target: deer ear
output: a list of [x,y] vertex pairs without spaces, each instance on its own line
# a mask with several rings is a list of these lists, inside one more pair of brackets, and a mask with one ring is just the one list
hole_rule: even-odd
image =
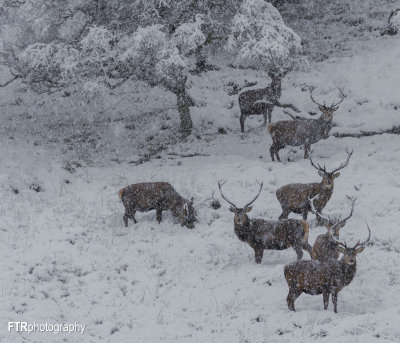
[[318,171],[318,174],[322,177],[324,177],[324,172],[320,171]]
[[359,247],[361,248],[357,248],[355,251],[355,254],[358,254],[362,252],[365,248],[366,247]]
[[231,206],[229,209],[229,211],[234,212],[232,213],[236,213],[236,212],[235,208]]
[[324,110],[326,109],[322,106],[318,106],[318,109],[322,112],[326,111]]
[[333,179],[337,178],[340,174],[340,172],[337,173],[333,175]]
[[252,210],[252,206],[248,206],[250,207],[245,208],[245,213],[247,213],[251,211]]
[[334,107],[331,109],[333,112],[338,110],[339,107],[337,106],[335,107]]
[[340,253],[345,254],[346,250],[347,249],[342,248],[344,247],[338,246],[337,249],[339,252]]

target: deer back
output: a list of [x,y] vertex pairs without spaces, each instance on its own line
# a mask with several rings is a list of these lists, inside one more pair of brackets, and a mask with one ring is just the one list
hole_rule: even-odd
[[[281,204],[294,209],[302,209],[308,202],[309,197],[313,197],[320,193],[322,188],[320,183],[310,183],[308,184],[289,184],[281,187],[277,189],[276,194],[278,200]],[[317,207],[320,203],[317,206],[317,201],[314,201]],[[317,199],[322,202],[322,199]]]
[[316,119],[293,120],[287,121],[280,121],[270,125],[268,129],[276,145],[283,146],[287,145],[296,146],[300,146],[306,144],[312,144],[317,142],[322,139],[327,138],[329,132],[333,124],[326,125],[322,117]]
[[270,87],[267,87],[262,89],[248,90],[243,92],[239,94],[239,105],[241,110],[250,114],[260,107],[269,105],[265,103],[254,103],[257,101],[266,100],[274,98],[274,95]]
[[157,206],[167,210],[172,210],[175,208],[184,206],[185,199],[181,197],[169,183],[163,182],[151,182],[149,183],[139,183],[128,186],[120,190],[119,193],[121,199],[125,205],[133,206],[135,210],[142,211],[147,211],[155,209]]
[[311,253],[311,257],[313,260],[317,260],[321,262],[325,262],[331,259],[338,259],[339,253],[337,248],[337,244],[334,240],[330,238],[329,234],[322,234],[317,237],[315,242]]
[[308,223],[302,220],[290,219],[275,221],[268,221],[257,219],[252,220],[252,228],[254,240],[260,244],[266,249],[286,249],[301,241],[307,241],[308,237]]

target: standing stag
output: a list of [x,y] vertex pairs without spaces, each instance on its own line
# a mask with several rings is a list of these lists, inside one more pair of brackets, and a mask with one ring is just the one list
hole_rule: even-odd
[[234,213],[234,229],[235,233],[240,240],[248,243],[254,249],[255,255],[255,262],[259,264],[262,261],[264,250],[281,250],[293,247],[297,255],[299,261],[303,255],[302,248],[311,254],[311,247],[308,243],[309,227],[307,222],[302,220],[288,219],[280,221],[268,221],[260,219],[250,219],[247,214],[252,208],[251,204],[258,198],[264,185],[261,182],[259,192],[253,199],[242,208],[238,208],[235,204],[226,198],[222,191],[222,186],[220,182],[218,185],[222,198],[228,202],[231,206],[229,210]]
[[279,150],[284,148],[286,145],[295,146],[304,146],[304,159],[308,158],[309,152],[311,145],[319,141],[319,140],[328,138],[329,133],[332,127],[333,112],[338,111],[338,106],[346,97],[342,89],[338,88],[340,95],[340,100],[330,106],[322,105],[315,101],[313,94],[314,87],[310,87],[310,97],[313,102],[318,105],[318,109],[322,112],[318,119],[306,119],[283,121],[277,122],[268,126],[268,132],[270,133],[273,142],[270,148],[270,152],[272,161],[275,161],[274,156],[276,156],[277,161],[281,162],[279,155]]
[[334,307],[334,312],[337,313],[337,300],[338,294],[343,288],[351,283],[356,273],[356,255],[363,251],[367,242],[370,240],[371,234],[370,229],[367,224],[369,235],[366,241],[362,243],[358,242],[354,247],[349,248],[345,242],[343,243],[337,240],[332,236],[333,239],[337,241],[339,251],[344,256],[339,260],[331,260],[324,263],[314,260],[309,260],[297,261],[289,264],[284,267],[284,272],[285,278],[289,287],[289,292],[287,298],[288,309],[295,312],[294,301],[303,293],[314,295],[322,294],[323,298],[324,310],[328,308],[330,294],[332,294],[332,300]]
[[277,198],[281,205],[282,209],[282,213],[278,219],[286,219],[291,212],[303,215],[303,219],[306,220],[308,213],[311,209],[309,198],[315,198],[314,205],[316,209],[316,215],[319,225],[321,222],[319,214],[326,205],[332,195],[334,187],[334,179],[341,175],[338,171],[346,167],[348,164],[353,151],[349,152],[346,147],[347,159],[339,167],[329,172],[323,167],[314,164],[311,157],[309,158],[312,166],[317,169],[319,174],[322,178],[321,183],[295,184],[288,184],[277,189],[276,194]]
[[332,259],[337,260],[339,256],[338,245],[337,241],[339,238],[339,230],[346,225],[347,220],[352,216],[354,210],[355,198],[351,198],[347,196],[347,198],[351,200],[351,210],[349,216],[343,219],[337,218],[332,218],[324,216],[316,210],[313,204],[314,199],[310,199],[311,208],[313,212],[321,218],[323,224],[327,229],[327,233],[319,235],[316,239],[311,253],[311,257],[313,260],[317,260],[321,262],[326,262]]
[[271,117],[273,109],[280,97],[282,92],[281,87],[281,81],[292,68],[291,67],[282,71],[269,71],[268,75],[271,79],[271,85],[265,88],[245,91],[239,94],[240,120],[241,132],[244,132],[244,123],[247,116],[252,115],[263,115],[265,125],[268,117],[269,124],[271,121]]
[[162,220],[162,211],[167,210],[171,211],[173,216],[178,220],[181,225],[190,228],[194,228],[194,223],[196,222],[195,211],[193,207],[193,200],[189,201],[179,195],[169,183],[165,182],[152,182],[148,183],[139,183],[128,186],[119,190],[118,194],[123,203],[125,210],[123,217],[126,228],[128,225],[128,219],[132,220],[136,223],[135,215],[136,211],[145,212],[152,210],[156,210],[156,217],[159,224]]

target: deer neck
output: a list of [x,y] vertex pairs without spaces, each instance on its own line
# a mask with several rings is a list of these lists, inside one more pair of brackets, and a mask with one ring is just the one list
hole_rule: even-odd
[[319,195],[318,196],[314,202],[315,205],[318,210],[322,210],[330,199],[333,192],[333,184],[331,189],[324,187],[324,185],[322,182],[319,184],[317,184],[315,195]]
[[324,119],[324,115],[322,114],[317,120],[319,121],[318,126],[320,127],[322,136],[325,138],[327,138],[331,130],[333,125],[332,120],[327,121]]
[[249,238],[251,233],[251,223],[248,217],[247,217],[246,221],[242,224],[237,224],[234,220],[234,229],[235,233],[240,240],[243,241],[248,241]]
[[342,288],[350,284],[354,277],[356,273],[356,263],[355,263],[352,265],[351,266],[344,262],[343,258],[342,258],[339,263],[340,267],[341,278],[341,288]]
[[271,89],[272,93],[275,98],[280,98],[282,90],[281,89],[281,81],[275,81],[273,80],[269,88]]
[[320,193],[319,199],[321,199],[321,202],[325,202],[325,204],[328,202],[333,192],[334,186],[333,182],[332,185],[330,188],[326,187],[323,183],[323,181],[321,181],[319,189],[319,195]]

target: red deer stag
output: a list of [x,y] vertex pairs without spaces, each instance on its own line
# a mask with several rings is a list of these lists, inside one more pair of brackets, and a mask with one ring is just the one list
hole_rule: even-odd
[[319,235],[316,239],[312,249],[311,256],[312,260],[318,260],[321,262],[326,262],[332,259],[338,260],[339,255],[337,239],[339,239],[339,230],[346,225],[347,220],[352,216],[354,210],[355,198],[350,198],[348,195],[347,198],[351,200],[351,210],[349,215],[345,219],[327,217],[318,212],[315,208],[313,204],[314,199],[310,199],[310,201],[312,212],[319,216],[321,218],[323,225],[328,229],[327,233]]
[[353,151],[349,152],[346,147],[347,158],[346,161],[337,168],[328,173],[324,165],[323,169],[318,163],[317,167],[313,162],[310,155],[310,162],[313,167],[317,169],[319,174],[322,178],[321,183],[295,184],[288,184],[277,189],[276,194],[277,198],[281,205],[282,209],[282,213],[278,219],[287,219],[291,212],[303,215],[303,219],[306,220],[308,213],[311,209],[309,198],[313,198],[317,197],[314,202],[315,207],[317,211],[316,217],[319,224],[321,223],[318,213],[320,213],[330,199],[333,192],[334,184],[334,179],[341,175],[338,171],[346,167],[348,164]]
[[268,117],[269,124],[271,121],[271,117],[273,109],[280,97],[282,92],[281,87],[281,81],[292,68],[291,67],[282,71],[273,70],[268,72],[268,75],[271,79],[271,85],[265,88],[245,91],[239,94],[240,120],[241,132],[244,132],[244,123],[247,116],[252,115],[263,115],[265,125]]
[[149,183],[144,183],[134,184],[121,189],[118,193],[125,207],[125,213],[123,217],[126,228],[128,225],[128,219],[130,219],[137,223],[135,216],[136,211],[145,212],[152,210],[156,210],[156,217],[159,224],[162,220],[162,211],[167,210],[171,211],[173,216],[178,220],[181,225],[190,228],[194,228],[194,223],[196,222],[195,211],[193,207],[193,200],[189,201],[180,196],[169,183],[163,182],[153,182]]
[[273,142],[270,148],[270,152],[272,161],[275,161],[274,154],[280,163],[279,150],[284,148],[286,145],[295,146],[304,146],[304,159],[308,158],[309,152],[311,145],[319,141],[319,140],[328,138],[329,133],[332,127],[333,112],[338,111],[338,106],[346,97],[342,89],[338,88],[340,93],[340,100],[330,106],[322,105],[315,101],[312,93],[314,88],[310,86],[310,97],[312,101],[318,105],[321,115],[318,119],[307,119],[283,121],[277,122],[268,126],[268,132],[270,133]]
[[264,250],[281,250],[293,247],[297,255],[298,260],[302,258],[303,254],[302,248],[311,254],[311,247],[308,243],[309,227],[307,222],[302,220],[288,219],[280,221],[268,221],[260,219],[250,219],[247,214],[252,208],[251,204],[258,198],[264,185],[261,182],[259,192],[253,199],[242,208],[239,208],[224,195],[222,191],[222,186],[219,182],[218,185],[222,198],[228,202],[231,206],[229,210],[234,213],[234,232],[240,240],[246,242],[254,249],[255,255],[255,262],[259,264],[262,261]]
[[367,224],[369,235],[366,241],[362,243],[358,242],[354,247],[350,248],[344,243],[337,241],[338,245],[338,249],[344,256],[339,260],[332,260],[324,263],[314,260],[307,260],[292,262],[284,267],[284,272],[285,278],[289,287],[289,292],[287,298],[288,310],[295,311],[294,301],[303,293],[314,295],[322,294],[323,298],[324,310],[328,308],[330,294],[332,294],[332,300],[334,307],[334,312],[337,313],[337,300],[338,294],[343,288],[351,283],[356,273],[356,255],[363,251],[367,242],[370,240],[371,234],[370,229]]

